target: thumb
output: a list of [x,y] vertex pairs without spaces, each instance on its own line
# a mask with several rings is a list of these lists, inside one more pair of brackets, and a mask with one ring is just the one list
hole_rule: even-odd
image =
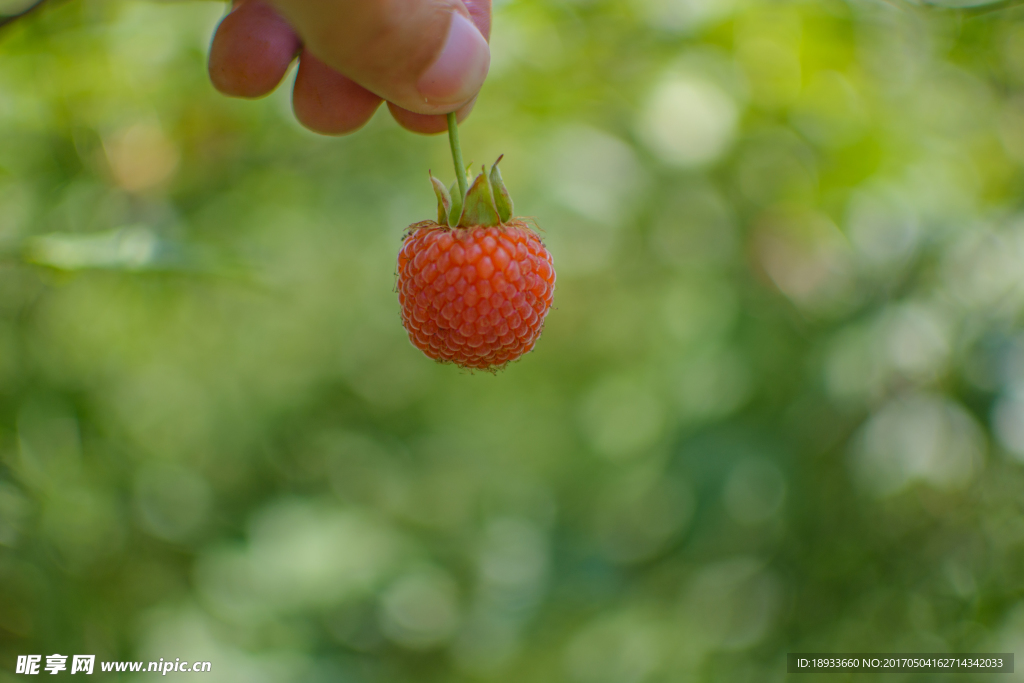
[[486,77],[490,56],[486,39],[474,23],[465,5],[458,0],[271,0],[295,28],[310,51],[326,64],[375,94],[409,111],[422,114],[436,114],[454,111],[474,97]]

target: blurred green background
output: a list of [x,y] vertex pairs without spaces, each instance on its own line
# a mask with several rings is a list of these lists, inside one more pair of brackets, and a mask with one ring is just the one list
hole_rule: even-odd
[[510,0],[496,4],[492,73],[462,134],[467,158],[482,164],[504,153],[503,172],[521,214],[536,218],[559,269],[555,305],[536,351],[494,376],[431,363],[406,341],[394,289],[394,260],[406,225],[435,215],[427,169],[452,180],[446,140],[405,133],[382,110],[367,128],[345,139],[318,138],[293,122],[288,87],[257,103],[219,97],[207,81],[204,56],[223,4],[77,0],[49,7],[2,30],[0,53],[0,682],[13,682],[17,654],[96,654],[98,659],[210,659],[208,681],[633,683],[782,681],[787,651],[1024,652],[1024,77],[1024,10],[1003,2],[959,9],[891,0]]

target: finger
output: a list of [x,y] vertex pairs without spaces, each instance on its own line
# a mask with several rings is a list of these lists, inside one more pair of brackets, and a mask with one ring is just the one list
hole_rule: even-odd
[[302,51],[293,92],[293,107],[296,117],[301,124],[315,132],[328,135],[339,135],[353,132],[368,122],[383,100],[329,67],[306,50]]
[[[388,107],[394,119],[404,128],[412,132],[430,135],[447,132],[447,119],[445,115],[431,115],[415,113],[401,108],[394,104],[389,102]],[[456,120],[461,123],[469,115],[476,103],[475,96],[470,102],[462,106],[456,113]]]
[[463,0],[465,5],[474,24],[485,38],[489,41],[491,29],[491,8],[492,4],[491,0]]
[[260,0],[245,0],[223,19],[216,31],[211,46],[209,58],[209,74],[214,87],[222,93],[231,96],[253,98],[263,96],[273,91],[281,81],[298,51],[300,43],[296,34],[274,9]]
[[426,114],[438,114],[456,110],[469,101],[478,91],[486,75],[490,57],[486,41],[462,0],[271,0],[302,36],[308,49],[328,65],[374,93],[410,111]]

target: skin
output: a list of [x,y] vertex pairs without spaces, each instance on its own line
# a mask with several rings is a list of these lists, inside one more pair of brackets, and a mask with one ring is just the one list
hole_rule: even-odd
[[[257,98],[269,94],[280,84],[292,61],[298,57],[299,65],[293,92],[293,106],[296,117],[306,127],[321,134],[338,135],[351,133],[366,123],[384,100],[396,122],[411,131],[429,135],[446,131],[445,114],[455,110],[460,121],[470,113],[490,60],[484,40],[489,38],[491,19],[490,0],[240,0],[219,25],[212,42],[209,59],[209,74],[216,89],[227,96]],[[460,43],[448,35],[468,35],[473,37]],[[460,50],[449,47],[453,44],[470,46]],[[474,25],[481,36],[472,33]]]

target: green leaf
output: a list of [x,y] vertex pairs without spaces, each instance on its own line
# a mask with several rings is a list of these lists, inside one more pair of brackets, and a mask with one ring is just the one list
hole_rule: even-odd
[[21,246],[21,259],[27,263],[68,272],[94,270],[132,272],[171,273],[224,276],[239,272],[238,268],[197,245],[165,239],[148,226],[139,224],[118,229],[92,233],[51,233],[33,236],[25,240]]

